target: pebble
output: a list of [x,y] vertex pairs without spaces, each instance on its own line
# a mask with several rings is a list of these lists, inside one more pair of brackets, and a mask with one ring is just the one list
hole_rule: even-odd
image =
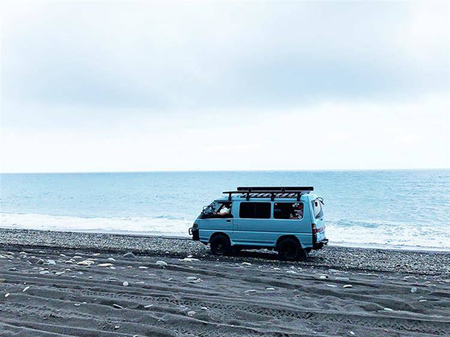
[[25,292],[31,287],[29,286],[28,286],[24,288],[23,291],[24,292]]
[[123,258],[134,259],[136,258],[135,254],[132,253],[132,252],[128,252],[124,254],[123,257]]
[[142,269],[148,269],[148,267],[144,266],[140,266],[137,268]]
[[156,261],[156,262],[155,264],[164,268],[165,267],[169,265],[164,261]]
[[244,293],[254,293],[257,291],[253,289],[248,290],[244,291]]
[[342,287],[344,288],[352,288],[353,286],[349,284],[347,284]]
[[191,317],[195,315],[197,313],[194,311],[188,311],[187,315]]
[[276,289],[272,287],[269,287],[265,289],[268,291],[273,291]]
[[39,274],[44,275],[49,274],[49,271],[45,270],[41,271],[40,270]]
[[76,264],[78,265],[85,266],[89,266],[95,262],[91,260],[83,260],[85,261],[81,261]]
[[207,311],[208,309],[209,308],[202,306],[204,307],[199,308],[202,310],[203,310]]
[[106,260],[113,261],[114,261],[116,260],[112,257],[110,257]]
[[117,309],[123,309],[123,307],[119,305],[114,303],[112,306]]
[[101,263],[96,266],[100,267],[111,267],[114,265],[111,263]]
[[191,262],[200,261],[200,260],[196,258],[186,257],[187,258],[179,259],[179,260],[183,262]]
[[56,261],[51,259],[47,261],[47,264],[50,265],[56,265]]
[[417,292],[417,287],[412,287],[410,290],[411,293],[413,293]]
[[252,264],[248,262],[242,262],[242,265],[245,266],[251,266]]
[[149,308],[153,307],[153,304],[148,304],[150,305],[145,305],[144,307],[145,309],[149,309]]
[[297,274],[297,272],[293,270],[289,270],[285,272],[288,274]]
[[13,267],[8,269],[10,271],[17,271],[17,268]]
[[124,287],[128,287],[129,286],[129,282],[125,281],[124,280],[123,285]]
[[117,330],[121,327],[119,325],[115,325],[114,329]]
[[393,309],[386,307],[382,310],[389,311],[395,311]]
[[10,293],[6,293],[4,297],[6,298],[10,296]]
[[320,275],[319,278],[322,279],[326,279],[329,277],[326,275]]

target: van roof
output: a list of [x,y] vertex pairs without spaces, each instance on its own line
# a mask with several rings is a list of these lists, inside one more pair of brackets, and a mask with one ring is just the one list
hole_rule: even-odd
[[[273,201],[278,202],[294,202],[299,201],[296,196],[288,197],[284,197],[280,198],[276,197],[272,200],[272,198],[270,197],[253,197],[251,196],[247,199],[248,198],[244,195],[233,195],[230,200],[228,197],[224,197],[216,199],[215,201],[220,202],[246,201],[263,202],[269,202]],[[300,200],[301,201],[307,201],[308,195],[312,195],[313,199],[315,195],[313,194],[309,194],[307,195],[301,195]]]
[[[310,186],[308,187],[238,187],[236,191],[224,191],[223,193],[228,195],[228,200],[245,198],[247,201],[251,198],[267,198],[273,201],[275,199],[282,198],[286,198],[299,200],[303,194],[308,194],[315,189]],[[234,196],[235,194],[239,194],[238,196]]]

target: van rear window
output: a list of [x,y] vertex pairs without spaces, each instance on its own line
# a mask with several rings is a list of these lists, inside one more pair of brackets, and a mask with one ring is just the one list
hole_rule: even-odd
[[317,220],[317,218],[321,218],[323,215],[323,203],[322,199],[318,198],[312,201],[312,205],[314,213],[314,216]]
[[271,207],[271,203],[249,202],[243,202],[241,203],[240,204],[240,209],[239,214],[240,218],[270,218]]

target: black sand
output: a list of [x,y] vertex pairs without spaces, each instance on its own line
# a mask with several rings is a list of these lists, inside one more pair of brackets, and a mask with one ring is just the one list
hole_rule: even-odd
[[286,263],[278,261],[273,253],[245,252],[239,256],[220,258],[210,255],[207,249],[199,243],[186,240],[90,234],[8,230],[0,230],[0,336],[240,336],[415,336],[448,335],[450,328],[450,253],[398,251],[328,247],[312,256],[308,262]]

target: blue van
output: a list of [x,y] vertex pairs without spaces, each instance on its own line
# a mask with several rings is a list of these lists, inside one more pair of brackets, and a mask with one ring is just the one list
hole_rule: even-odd
[[228,196],[213,201],[210,205],[205,207],[189,231],[193,239],[209,245],[213,254],[220,255],[226,255],[241,249],[252,249],[263,248],[276,250],[282,260],[295,260],[307,258],[309,252],[313,249],[320,249],[329,242],[325,235],[325,227],[323,211],[323,199],[312,193],[314,187],[238,187],[236,191],[230,191],[222,192]]

